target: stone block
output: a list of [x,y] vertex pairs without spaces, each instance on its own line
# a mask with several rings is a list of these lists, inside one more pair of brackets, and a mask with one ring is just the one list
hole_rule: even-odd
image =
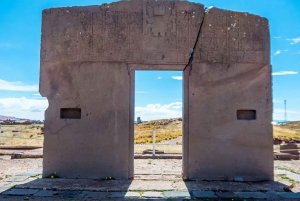
[[[69,179],[74,178],[96,179],[110,177],[118,179],[129,179],[134,177],[134,128],[134,70],[184,70],[184,132],[183,171],[183,178],[199,180],[204,174],[206,179],[227,179],[239,175],[244,181],[273,180],[272,129],[272,87],[270,57],[270,36],[268,19],[251,14],[212,8],[205,10],[203,4],[181,1],[122,1],[96,6],[79,6],[63,8],[52,8],[43,10],[42,17],[40,84],[39,90],[42,96],[47,98],[49,106],[45,113],[45,135],[43,159],[43,178],[58,170],[60,177]],[[191,64],[186,66],[193,48]],[[73,158],[75,152],[77,160]]]
[[167,198],[173,198],[180,199],[178,198],[190,199],[191,197],[189,192],[187,191],[166,191],[168,192],[164,192],[164,197]]
[[213,191],[193,191],[192,193],[193,197],[197,198],[197,199],[201,198],[199,199],[204,198],[217,198],[217,197]]
[[278,192],[278,194],[281,198],[288,199],[300,199],[300,192],[295,193],[291,192]]
[[235,192],[235,193],[239,198],[248,199],[246,198],[251,199],[263,199],[267,198],[266,194],[265,194],[261,192]]
[[274,153],[274,159],[277,160],[291,160],[293,157],[291,154],[287,153]]
[[273,199],[275,199],[280,198],[280,197],[277,192],[273,191],[269,191],[267,192],[266,193],[267,197]]
[[43,173],[40,171],[33,172],[29,171],[27,172],[22,173],[15,175],[17,176],[21,176],[34,177]]
[[80,192],[81,191],[55,191],[54,194],[59,196],[66,197],[73,197],[77,196]]
[[10,189],[12,187],[8,186],[1,186],[0,189],[0,194]]
[[38,192],[34,194],[34,196],[43,197],[49,197],[54,196],[54,192],[50,190],[42,190],[38,191]]
[[29,178],[31,176],[15,176],[13,177],[12,177],[7,181],[12,182],[21,182]]
[[142,195],[143,198],[163,198],[164,197],[162,193],[160,192],[154,192],[148,191],[150,192],[144,192]]
[[135,198],[140,198],[140,194],[136,192],[114,192],[110,193],[108,197],[111,198],[127,198],[129,199],[132,198],[130,199]]
[[285,175],[289,173],[289,171],[283,170],[274,170],[274,174],[277,175]]
[[1,194],[8,195],[15,195],[19,196],[20,194],[20,196],[25,195],[32,195],[38,192],[38,190],[30,189],[11,189],[9,190],[4,192]]
[[215,192],[216,195],[221,198],[233,198],[237,197],[236,194],[235,194],[232,192]]
[[296,143],[290,143],[286,144],[281,144],[280,147],[280,152],[283,153],[288,153],[293,155],[297,155],[299,154],[298,149],[298,147]]
[[90,198],[96,198],[100,199],[107,198],[109,195],[109,193],[105,192],[94,192],[88,191],[84,191],[80,193],[79,196],[79,197]]

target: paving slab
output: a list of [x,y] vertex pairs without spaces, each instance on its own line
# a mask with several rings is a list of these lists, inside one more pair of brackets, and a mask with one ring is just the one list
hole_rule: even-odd
[[286,176],[295,181],[300,182],[300,174],[297,174],[295,173],[290,172],[286,174]]
[[172,187],[173,181],[154,181],[148,182],[150,181],[136,180],[111,180],[105,181],[101,180],[79,179],[38,179],[33,181],[19,185],[15,188],[23,189],[27,189],[54,190],[76,190],[87,191],[112,192],[135,191],[145,190],[148,191],[171,191],[175,189]]
[[144,192],[142,195],[143,198],[163,198],[164,197],[162,193],[160,192],[153,192],[147,191],[149,192]]
[[98,192],[88,191],[85,191],[81,192],[79,195],[78,193],[78,197],[85,198],[97,198],[101,199],[106,198],[109,196],[109,193],[105,192]]
[[0,185],[0,187],[7,187],[7,186],[11,187],[16,185],[20,183],[17,182],[1,182]]
[[279,192],[278,194],[281,198],[288,199],[299,199],[300,201],[300,192],[295,193],[289,192]]
[[187,191],[167,191],[165,192],[164,193],[164,197],[168,198],[172,198],[181,199],[181,198],[190,199],[191,197],[189,192]]
[[17,185],[16,188],[23,189],[55,190],[73,190],[88,191],[111,192],[139,191],[219,191],[242,192],[249,191],[247,192],[269,191],[284,192],[284,190],[290,187],[280,182],[239,182],[217,181],[193,181],[171,180],[143,180],[139,179],[135,180],[107,180],[75,179],[36,179],[36,180]]
[[130,198],[128,199],[140,198],[140,194],[136,192],[111,192],[108,197],[111,198],[127,198],[125,199]]
[[276,193],[278,192],[273,191],[269,191],[267,192],[266,193],[267,197],[274,199],[280,198],[280,196]]
[[235,193],[239,198],[248,199],[246,198],[251,199],[263,199],[267,198],[266,194],[265,194],[261,192],[235,192]]
[[[265,182],[255,182],[248,184],[250,185],[252,189],[248,189],[246,188],[242,190],[243,192],[248,191],[256,192],[259,191],[269,191],[284,192],[286,188],[287,189],[290,189],[291,186],[286,183],[284,183],[276,181],[267,181]],[[240,192],[242,191],[235,189],[237,190],[231,190],[234,192]]]
[[5,187],[0,187],[0,194],[6,191],[12,187],[7,186]]
[[234,198],[238,196],[232,192],[215,192],[216,195],[221,198]]
[[37,171],[33,172],[34,171],[29,171],[27,172],[22,173],[15,175],[18,176],[23,176],[34,177],[41,174],[43,173],[41,171]]
[[195,198],[200,198],[198,199],[205,198],[217,198],[217,197],[213,191],[193,191],[192,194]]
[[154,181],[148,182],[150,181],[137,180],[133,180],[129,187],[128,188],[129,191],[138,191],[142,190],[149,191],[173,191],[174,189],[173,185],[172,187],[173,181]]
[[49,197],[54,196],[54,192],[50,190],[42,190],[38,191],[38,192],[34,194],[34,196],[43,197]]
[[16,176],[12,177],[7,181],[12,182],[20,182],[24,181],[30,177],[31,176]]
[[38,190],[30,189],[11,189],[2,193],[4,195],[21,195],[19,196],[26,195],[32,195],[38,192]]
[[240,177],[236,176],[235,178],[234,176],[234,181],[239,182],[243,182],[244,181],[242,177]]
[[274,170],[274,174],[277,175],[284,175],[288,173],[288,171],[284,170]]
[[55,190],[54,195],[66,197],[74,197],[81,193],[81,191],[56,191]]

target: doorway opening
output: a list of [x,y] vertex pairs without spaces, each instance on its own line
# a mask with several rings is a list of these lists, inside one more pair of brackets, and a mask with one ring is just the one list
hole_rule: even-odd
[[135,70],[134,78],[134,149],[134,174],[136,178],[147,175],[151,175],[157,177],[165,177],[166,175],[169,177],[180,177],[182,172],[182,155],[183,145],[182,141],[183,129],[183,71],[173,71]]

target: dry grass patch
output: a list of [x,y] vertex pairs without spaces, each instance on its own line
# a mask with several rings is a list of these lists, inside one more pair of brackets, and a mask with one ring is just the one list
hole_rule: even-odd
[[[158,150],[161,150],[165,152],[163,153],[182,153],[182,145],[171,145],[173,146],[165,145],[161,145],[157,144],[155,148]],[[138,144],[134,146],[134,152],[137,153],[142,153],[144,150],[151,149],[152,151],[153,147],[152,145],[138,145]]]
[[163,141],[174,139],[180,136],[182,136],[182,119],[180,118],[176,118],[174,119],[164,119],[151,121],[139,124],[135,124],[135,130],[134,143],[138,144],[151,143],[153,142],[153,130],[155,127],[156,131],[156,141],[157,143]]
[[298,121],[296,122],[292,122],[282,125],[277,125],[273,126],[273,137],[276,138],[282,138],[289,139],[289,140],[293,138],[300,139],[300,122]]
[[22,146],[26,145],[35,146],[43,146],[43,142],[44,138],[42,131],[43,125],[2,125],[2,129],[3,133],[1,133],[0,138],[0,145],[15,146]]

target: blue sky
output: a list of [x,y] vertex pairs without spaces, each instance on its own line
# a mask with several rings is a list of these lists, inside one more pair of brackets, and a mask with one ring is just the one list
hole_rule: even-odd
[[[38,92],[39,72],[39,59],[41,24],[41,14],[43,9],[52,7],[90,5],[98,5],[104,3],[104,1],[94,0],[50,0],[46,1],[32,0],[0,0],[0,115],[14,116],[23,118],[40,119],[44,119],[44,111],[47,107],[48,103],[46,99],[41,97]],[[238,11],[244,11],[262,16],[268,18],[270,23],[271,39],[271,61],[273,68],[273,81],[274,119],[279,120],[284,118],[283,100],[287,100],[288,116],[288,120],[300,120],[300,74],[299,70],[300,66],[300,1],[296,0],[227,0],[204,0],[200,1],[195,1],[203,4],[207,7],[211,6]],[[181,72],[136,72],[136,114],[141,115],[143,120],[181,116],[182,87]],[[105,1],[106,4],[112,1]]]

